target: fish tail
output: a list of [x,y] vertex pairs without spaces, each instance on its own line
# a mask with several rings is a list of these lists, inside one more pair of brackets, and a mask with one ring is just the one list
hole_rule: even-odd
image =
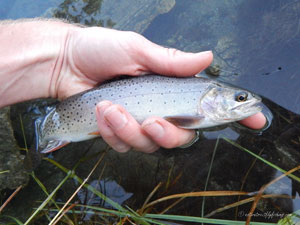
[[35,147],[36,146],[35,150],[38,151],[39,151],[40,142],[41,138],[40,126],[42,122],[42,118],[40,117],[36,119],[34,123],[35,127],[35,145],[36,143]]

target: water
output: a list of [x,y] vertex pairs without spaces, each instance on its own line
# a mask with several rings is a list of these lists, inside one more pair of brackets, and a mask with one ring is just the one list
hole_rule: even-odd
[[[134,195],[125,202],[133,209],[139,209],[148,195],[159,182],[165,183],[153,199],[170,194],[205,190],[211,159],[213,162],[206,190],[243,190],[251,192],[257,191],[265,184],[278,177],[281,173],[222,139],[216,147],[216,138],[221,134],[230,138],[240,145],[283,169],[288,170],[298,165],[300,158],[300,135],[300,95],[299,90],[300,80],[299,76],[300,66],[300,0],[274,0],[268,1],[252,0],[218,1],[188,0],[166,1],[152,0],[151,3],[133,0],[119,2],[110,0],[102,1],[64,1],[52,0],[44,1],[4,0],[0,4],[1,19],[12,19],[41,16],[50,17],[67,17],[70,21],[93,25],[101,25],[122,30],[132,30],[142,34],[152,41],[161,45],[194,52],[212,49],[215,57],[214,64],[220,66],[221,74],[217,79],[224,80],[255,92],[264,97],[264,103],[273,112],[273,122],[269,129],[261,134],[234,127],[229,128],[217,133],[204,133],[207,139],[203,139],[188,150],[165,150],[149,155],[132,152],[125,154],[120,154],[110,151],[105,155],[104,163],[97,171],[94,179],[100,180],[99,174],[123,187],[126,192]],[[299,199],[272,198],[274,199],[261,200],[257,206],[255,221],[278,222],[280,216],[300,209]],[[77,161],[86,154],[90,155],[98,153],[103,143],[99,141],[93,142],[76,143],[54,154],[54,159],[71,169]],[[201,216],[202,198],[191,198],[182,201],[166,213],[174,214]],[[268,187],[266,193],[284,194],[298,196],[300,190],[299,183],[292,179],[285,178]],[[58,173],[53,166],[43,162],[35,172],[50,187],[54,187],[63,178],[63,174]],[[21,203],[28,199],[43,200],[42,194],[35,198],[29,193],[40,193],[40,190],[32,180],[28,187],[23,190],[11,204],[15,211],[26,211]],[[205,201],[204,216],[225,205],[238,201],[238,197],[206,197]],[[252,204],[247,204],[215,214],[212,218],[219,218],[245,220],[245,216]],[[96,161],[92,159],[87,162],[81,163],[75,172],[80,176],[85,178]],[[56,197],[65,201],[74,191],[75,182]],[[154,211],[158,212],[169,206],[171,202],[165,202],[157,205]],[[14,215],[13,210],[7,209],[7,213]],[[32,208],[27,206],[29,213]]]

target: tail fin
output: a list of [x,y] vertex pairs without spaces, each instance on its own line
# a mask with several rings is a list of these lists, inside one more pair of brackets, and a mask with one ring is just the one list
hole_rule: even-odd
[[35,150],[38,151],[39,151],[40,141],[41,139],[40,126],[42,122],[42,118],[40,117],[36,119],[34,123],[35,127],[35,140],[36,146]]

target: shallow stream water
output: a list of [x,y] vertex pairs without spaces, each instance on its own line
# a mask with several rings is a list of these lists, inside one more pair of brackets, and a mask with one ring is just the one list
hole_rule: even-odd
[[[39,17],[60,18],[90,26],[95,25],[139,32],[157,44],[186,51],[196,52],[206,50],[212,50],[215,57],[213,65],[220,67],[220,75],[211,78],[228,82],[252,91],[262,96],[264,104],[269,108],[273,118],[271,126],[263,133],[255,133],[240,127],[233,126],[217,132],[205,132],[203,138],[190,148],[184,150],[178,149],[162,150],[150,155],[134,152],[120,154],[106,149],[105,144],[99,140],[72,144],[50,156],[69,170],[84,156],[88,158],[77,167],[76,174],[84,179],[96,162],[96,157],[90,157],[106,151],[103,162],[94,174],[89,183],[120,204],[125,203],[135,210],[140,208],[147,197],[160,181],[163,185],[152,199],[171,194],[209,190],[224,191],[223,190],[256,192],[264,185],[283,174],[222,138],[217,143],[217,138],[220,134],[283,169],[287,171],[299,165],[300,159],[300,53],[300,0],[230,0],[226,1],[212,0],[155,0],[147,1],[130,0],[126,1],[104,0],[39,0],[34,1],[16,0],[1,0],[0,5],[0,19],[13,19]],[[271,198],[260,200],[256,208],[252,221],[276,222],[283,217],[300,209],[299,194],[300,188],[299,181],[286,177],[266,188],[264,194],[279,194],[296,198]],[[245,220],[253,202],[212,214],[215,210],[237,201],[239,197],[196,197],[185,199],[166,212],[172,214],[196,216],[209,215],[214,218]],[[5,213],[25,221],[34,207],[38,206],[37,201],[42,201],[45,197],[35,181],[31,180],[27,187],[19,193],[6,209]],[[51,191],[65,175],[55,167],[43,159],[34,172]],[[29,146],[32,139],[31,115],[28,111],[28,105],[14,106],[13,115],[21,114],[24,118],[29,118],[26,126]],[[65,202],[78,186],[77,182],[70,179],[56,196],[55,200]],[[108,206],[86,190],[81,190],[76,201],[86,204]],[[173,203],[164,202],[151,209],[153,213],[158,213]],[[79,219],[85,222],[92,221],[92,216],[82,215]],[[15,119],[14,124],[19,124],[18,117],[11,116]]]

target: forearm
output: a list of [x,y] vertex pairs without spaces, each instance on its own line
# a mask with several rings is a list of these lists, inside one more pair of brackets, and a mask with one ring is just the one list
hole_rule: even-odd
[[0,107],[12,104],[19,102],[37,98],[46,98],[54,95],[55,89],[55,83],[60,73],[63,64],[68,37],[68,33],[73,26],[68,24],[57,21],[39,21],[35,20],[29,21],[20,21],[4,22],[0,23]]

